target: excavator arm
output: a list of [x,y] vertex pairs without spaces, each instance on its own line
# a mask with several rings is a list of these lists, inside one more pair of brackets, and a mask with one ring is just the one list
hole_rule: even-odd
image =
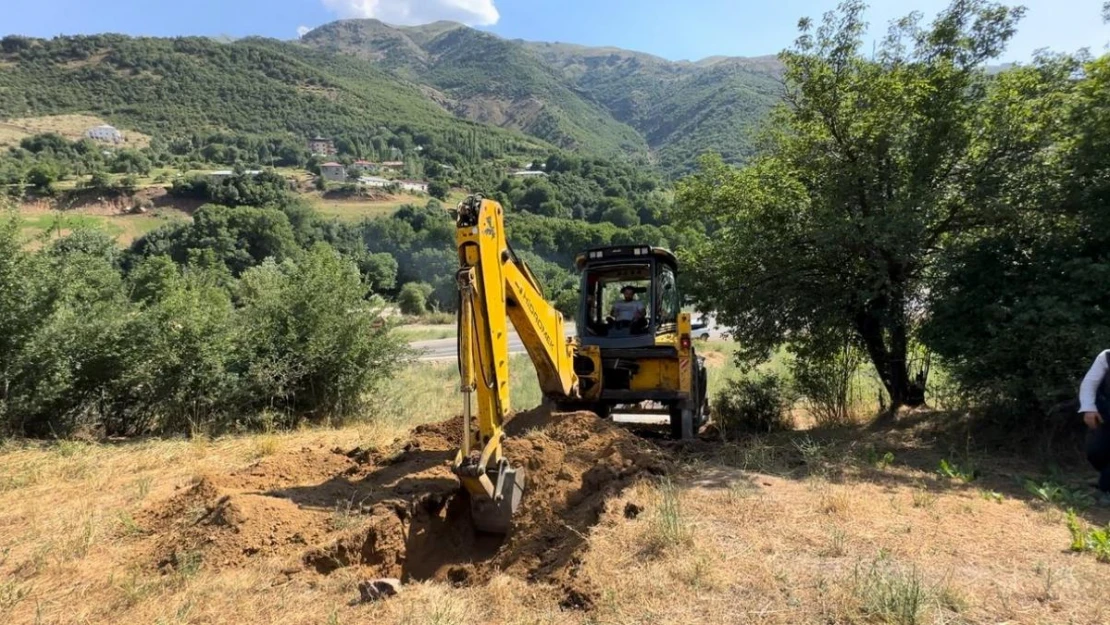
[[[464,405],[462,443],[453,467],[469,497],[475,526],[481,532],[505,534],[524,493],[524,470],[512,467],[502,453],[503,427],[510,413],[508,323],[510,319],[536,368],[542,392],[556,401],[579,397],[578,379],[573,370],[575,344],[565,337],[563,317],[546,299],[532,271],[513,253],[505,234],[503,208],[498,202],[471,195],[453,211],[457,226],[459,309],[458,359]],[[473,409],[477,407],[476,429]]]

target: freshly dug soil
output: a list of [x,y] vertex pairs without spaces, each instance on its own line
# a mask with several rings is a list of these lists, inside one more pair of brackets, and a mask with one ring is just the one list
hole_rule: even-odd
[[395,577],[406,581],[434,579],[460,585],[482,583],[500,571],[532,581],[567,583],[591,527],[598,522],[608,499],[647,474],[662,474],[667,466],[660,448],[591,413],[554,413],[541,408],[516,415],[506,426],[505,454],[512,464],[526,470],[526,492],[510,533],[504,538],[477,534],[471,524],[469,503],[450,467],[461,440],[462,418],[415,428],[407,439],[386,450],[303,449],[270,457],[233,474],[203,476],[174,497],[149,511],[139,524],[153,532],[154,564],[169,570],[200,561],[204,567],[249,567],[259,555],[288,558],[287,574],[328,574],[345,567],[357,567],[364,577]]

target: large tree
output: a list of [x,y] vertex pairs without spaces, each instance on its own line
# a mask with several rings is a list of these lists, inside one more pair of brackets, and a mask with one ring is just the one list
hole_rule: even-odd
[[1002,52],[1023,11],[980,0],[956,0],[926,28],[917,13],[895,22],[876,50],[863,50],[864,4],[851,0],[826,15],[819,26],[803,18],[795,46],[779,56],[785,64],[784,103],[770,121],[759,155],[744,169],[733,169],[712,156],[702,159],[700,171],[679,184],[678,197],[683,216],[704,225],[710,236],[685,253],[696,297],[719,311],[721,321],[734,327],[742,358],[754,363],[784,343],[811,355],[839,345],[846,335],[866,351],[895,406],[923,403],[923,379],[907,365],[932,266],[948,239],[1005,218],[1008,203],[995,192],[1010,175],[1006,163],[1020,162],[1039,144],[1011,130],[1010,111],[991,108],[990,77],[983,67]]

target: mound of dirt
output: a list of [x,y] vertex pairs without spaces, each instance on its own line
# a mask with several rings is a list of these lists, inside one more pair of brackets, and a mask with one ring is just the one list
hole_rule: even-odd
[[526,471],[528,487],[511,531],[505,538],[476,534],[471,523],[468,499],[449,468],[461,440],[461,418],[419,427],[391,449],[380,451],[307,449],[271,457],[230,475],[204,477],[150,512],[141,524],[155,532],[155,564],[178,568],[183,554],[196,554],[205,566],[246,567],[259,555],[287,557],[291,566],[287,570],[326,575],[342,568],[357,567],[360,576],[398,578],[406,582],[433,579],[460,585],[483,583],[499,571],[534,581],[568,584],[590,527],[599,521],[607,500],[643,476],[665,472],[666,462],[662,450],[628,431],[589,413],[554,413],[541,409],[518,414],[506,426],[505,452],[510,461]]

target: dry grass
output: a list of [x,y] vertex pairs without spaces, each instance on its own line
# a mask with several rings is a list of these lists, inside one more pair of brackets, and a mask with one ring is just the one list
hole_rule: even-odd
[[[219,569],[192,552],[179,553],[177,570],[163,575],[152,570],[140,514],[205,473],[225,472],[309,448],[386,447],[415,423],[449,417],[459,412],[453,363],[418,366],[399,375],[369,421],[337,428],[210,439],[205,437],[113,444],[8,442],[0,451],[0,623],[458,623],[769,623],[1110,623],[1110,608],[1097,599],[1110,580],[1110,568],[1090,553],[1072,553],[1066,514],[1015,485],[1011,476],[1035,470],[1021,460],[977,457],[984,474],[971,485],[937,475],[936,466],[945,453],[911,430],[847,433],[839,438],[795,433],[685,451],[671,477],[637,484],[610,500],[587,538],[589,545],[573,575],[574,602],[565,588],[502,575],[485,584],[461,589],[431,582],[406,585],[399,596],[383,603],[351,606],[360,578],[355,566],[324,576],[284,577],[285,560],[260,558],[249,569]],[[513,361],[514,402],[521,408],[539,400],[526,357]],[[354,501],[326,512],[338,530],[360,523]],[[1082,528],[1106,527],[1106,511],[1086,510]]]
[[[21,139],[32,135],[53,132],[72,140],[83,138],[86,129],[109,122],[94,116],[72,114],[10,119],[0,121],[0,147],[18,144]],[[141,148],[149,145],[150,137],[138,132],[119,128],[125,139],[124,147]]]

